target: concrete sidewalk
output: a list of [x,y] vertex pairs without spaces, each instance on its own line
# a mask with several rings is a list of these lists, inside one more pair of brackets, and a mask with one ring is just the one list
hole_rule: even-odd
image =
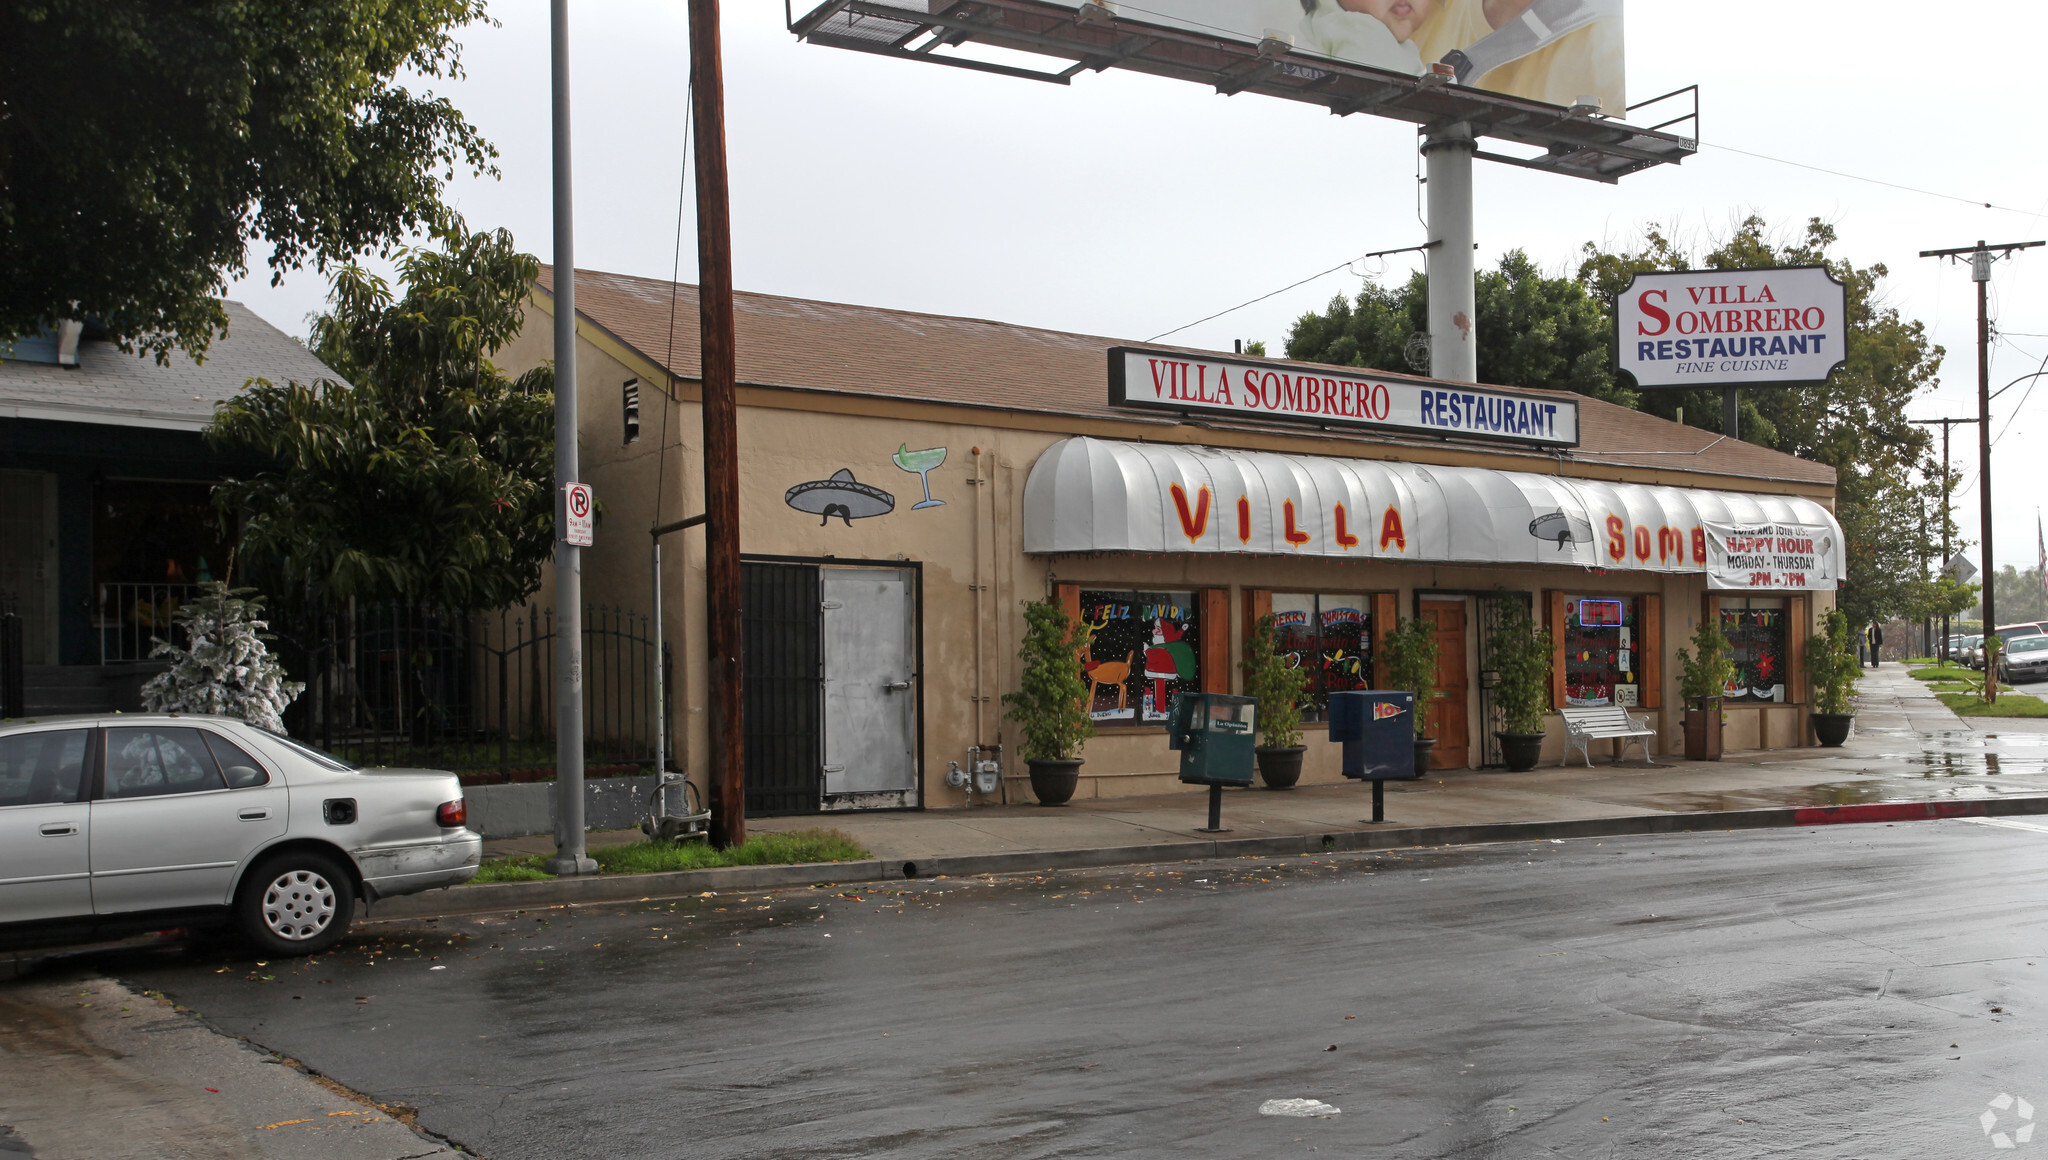
[[[1864,674],[1855,732],[1845,748],[1749,751],[1706,763],[1659,756],[1651,767],[1638,756],[1618,766],[1602,756],[1594,768],[1548,766],[1525,772],[1447,771],[1417,782],[1387,784],[1385,825],[1371,824],[1370,785],[1352,783],[1272,789],[1225,790],[1223,817],[1232,839],[1314,836],[1361,831],[1457,828],[1531,822],[1558,823],[1790,807],[2048,797],[2048,734],[2005,731],[1996,719],[1960,719],[1894,662]],[[1179,793],[1080,801],[1061,807],[987,805],[958,809],[750,819],[750,833],[828,826],[846,832],[887,864],[979,855],[1014,855],[1177,845],[1206,839],[1206,789],[1192,787]],[[540,836],[486,842],[486,855],[552,852],[552,839]],[[637,830],[590,834],[592,845],[640,839]]]

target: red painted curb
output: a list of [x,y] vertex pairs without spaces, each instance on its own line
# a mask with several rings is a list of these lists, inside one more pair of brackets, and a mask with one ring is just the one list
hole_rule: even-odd
[[1884,822],[1987,816],[1988,810],[1984,801],[1952,801],[1946,802],[1871,803],[1824,807],[1796,808],[1794,815],[1794,825],[1815,825]]

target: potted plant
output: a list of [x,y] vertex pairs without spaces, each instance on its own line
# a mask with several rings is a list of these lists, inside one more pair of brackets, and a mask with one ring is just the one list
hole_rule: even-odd
[[1033,793],[1040,805],[1063,805],[1072,798],[1078,783],[1078,770],[1084,761],[1077,755],[1083,742],[1095,732],[1086,706],[1091,689],[1081,659],[1093,634],[1093,626],[1075,621],[1057,601],[1050,599],[1024,603],[1025,634],[1018,654],[1024,665],[1019,689],[1002,695],[1007,718],[1017,723],[1024,736],[1019,748],[1029,770]]
[[1686,705],[1684,720],[1685,755],[1688,760],[1719,760],[1721,755],[1722,697],[1726,687],[1737,676],[1735,667],[1727,655],[1731,646],[1712,617],[1704,617],[1692,637],[1696,655],[1683,647],[1675,653],[1682,669],[1681,695]]
[[1436,739],[1427,736],[1427,703],[1436,697],[1438,641],[1433,625],[1420,617],[1412,617],[1382,635],[1380,646],[1387,660],[1390,683],[1394,689],[1409,691],[1414,695],[1415,767],[1418,774],[1427,770]]
[[1518,601],[1504,601],[1500,622],[1489,642],[1489,651],[1499,678],[1493,690],[1493,700],[1503,713],[1505,729],[1496,732],[1508,770],[1518,772],[1533,768],[1539,759],[1544,737],[1544,720],[1550,708],[1550,682],[1555,643],[1549,628],[1538,628],[1526,606]]
[[1255,750],[1260,775],[1268,789],[1290,789],[1299,781],[1306,747],[1301,744],[1302,697],[1308,683],[1308,675],[1274,647],[1276,617],[1269,614],[1258,619],[1244,645],[1241,666],[1245,676],[1244,694],[1256,700],[1255,712],[1262,743]]
[[1817,741],[1823,747],[1841,747],[1848,737],[1854,717],[1850,699],[1862,671],[1846,617],[1838,608],[1827,613],[1823,632],[1810,637],[1805,664],[1813,695],[1812,722]]

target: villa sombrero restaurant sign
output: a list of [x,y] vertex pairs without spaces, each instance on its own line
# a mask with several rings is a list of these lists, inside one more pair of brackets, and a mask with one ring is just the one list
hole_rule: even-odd
[[1577,404],[1568,398],[1454,384],[1382,379],[1305,366],[1196,357],[1185,353],[1118,346],[1109,350],[1109,402],[1117,406],[1471,437],[1552,446],[1575,446],[1579,441]]

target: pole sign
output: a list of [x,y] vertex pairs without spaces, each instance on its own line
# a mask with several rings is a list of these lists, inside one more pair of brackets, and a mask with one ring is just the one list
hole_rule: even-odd
[[1617,364],[1640,388],[1819,385],[1846,359],[1845,289],[1824,266],[1734,270],[1704,270],[1638,274],[1616,302]]
[[593,497],[589,485],[578,483],[571,483],[563,485],[563,541],[570,546],[589,547],[594,541]]
[[1109,349],[1109,401],[1111,405],[1189,413],[1461,436],[1548,446],[1578,445],[1578,404],[1566,396],[1528,393],[1449,382],[1393,380],[1296,364],[1242,361],[1131,347]]

